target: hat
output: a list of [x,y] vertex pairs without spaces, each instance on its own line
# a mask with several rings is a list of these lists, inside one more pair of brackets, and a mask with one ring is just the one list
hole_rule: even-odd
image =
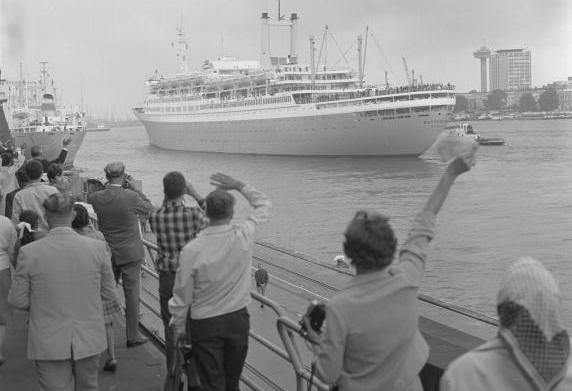
[[121,176],[125,173],[125,166],[123,162],[114,162],[107,164],[104,169],[105,173],[108,178],[117,178]]

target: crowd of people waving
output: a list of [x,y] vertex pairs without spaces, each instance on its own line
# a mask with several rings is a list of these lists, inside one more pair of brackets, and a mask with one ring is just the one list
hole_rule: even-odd
[[[103,370],[114,372],[122,360],[116,356],[113,322],[122,311],[116,288],[121,281],[125,305],[126,347],[134,348],[148,342],[138,331],[141,267],[145,257],[140,221],[147,221],[159,247],[155,265],[159,276],[160,311],[165,333],[167,374],[164,389],[172,387],[171,377],[175,373],[177,346],[192,345],[197,380],[203,390],[237,391],[248,350],[250,319],[248,311],[252,281],[252,257],[258,228],[269,218],[270,197],[237,179],[218,172],[209,179],[215,189],[203,198],[181,172],[168,172],[163,179],[164,201],[155,207],[127,173],[123,162],[111,162],[104,168],[106,184],[96,182],[85,200],[76,200],[65,185],[64,171],[58,162],[45,165],[37,157],[23,162],[3,154],[0,188],[2,215],[0,219],[0,366],[4,361],[2,344],[13,308],[29,312],[27,357],[34,361],[41,390],[98,390],[99,355],[106,354]],[[420,331],[417,297],[427,266],[427,249],[436,232],[435,220],[456,179],[474,166],[476,147],[450,162],[431,195],[415,218],[407,239],[400,247],[388,216],[375,211],[359,210],[344,231],[343,251],[355,272],[348,286],[325,303],[325,325],[317,330],[309,317],[302,318],[302,333],[314,350],[313,370],[317,379],[340,390],[384,390],[417,391],[424,389],[419,375],[429,359],[429,347]],[[572,389],[572,362],[569,336],[562,318],[558,283],[540,261],[524,257],[510,266],[501,284],[497,304],[499,327],[497,337],[452,362],[441,378],[441,390],[544,390],[563,391]],[[253,210],[244,220],[234,219],[235,194],[241,194]],[[269,277],[266,271],[257,272],[256,287],[264,294]]]

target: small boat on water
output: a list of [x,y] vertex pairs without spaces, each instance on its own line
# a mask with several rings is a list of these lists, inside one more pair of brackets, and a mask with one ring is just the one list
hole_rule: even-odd
[[109,131],[110,129],[111,128],[103,124],[99,124],[95,127],[88,127],[86,130],[86,132],[106,131]]
[[479,133],[475,132],[471,124],[467,123],[458,123],[460,124],[447,126],[446,129],[449,133],[458,137],[471,139],[475,141],[480,145],[489,146],[500,146],[505,144],[505,139],[501,137],[482,137]]

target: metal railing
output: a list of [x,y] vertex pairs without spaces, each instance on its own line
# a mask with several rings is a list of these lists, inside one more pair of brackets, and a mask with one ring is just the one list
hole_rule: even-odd
[[[281,339],[283,347],[281,347],[251,329],[249,333],[250,338],[262,345],[269,352],[287,361],[292,367],[296,380],[296,391],[305,391],[311,378],[310,366],[305,363],[298,345],[297,338],[302,338],[301,326],[286,315],[282,306],[278,303],[256,292],[251,291],[251,297],[256,301],[272,309],[277,318],[276,323],[277,336]],[[158,274],[154,271],[158,246],[154,243],[146,239],[142,239],[147,252],[144,265],[142,266],[143,271],[154,278],[158,279]],[[243,373],[241,380],[246,386],[256,391],[267,391],[267,388],[262,387]],[[326,391],[331,388],[314,376],[312,384],[314,389],[321,391]],[[160,317],[160,311],[142,300],[141,301],[142,305],[149,309],[155,315]],[[164,345],[164,340],[154,333],[152,333],[155,341]],[[262,374],[266,381],[271,381],[266,375]]]

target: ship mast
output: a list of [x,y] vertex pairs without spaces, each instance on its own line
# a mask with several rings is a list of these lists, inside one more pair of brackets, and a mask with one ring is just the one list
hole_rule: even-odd
[[40,72],[42,76],[42,80],[41,89],[42,93],[45,93],[46,89],[46,77],[48,74],[47,70],[47,66],[48,62],[44,61],[42,61],[40,62],[41,66],[41,70]]
[[179,67],[179,72],[183,74],[188,73],[188,69],[187,56],[189,50],[189,46],[183,29],[182,22],[181,18],[181,22],[177,29],[177,37],[176,41],[171,43],[171,46],[176,49],[176,54]]

